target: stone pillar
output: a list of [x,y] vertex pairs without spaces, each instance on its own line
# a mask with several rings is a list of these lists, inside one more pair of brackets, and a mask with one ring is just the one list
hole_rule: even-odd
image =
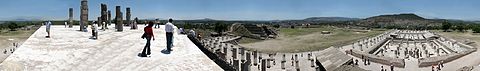
[[[102,29],[106,29],[107,27],[106,23],[110,23],[107,21],[109,21],[107,15],[108,17],[108,13],[106,4],[103,4],[102,2],[101,7],[101,21],[99,21],[100,26],[101,24]],[[105,24],[102,23],[105,22]]]
[[285,69],[286,57],[284,53],[282,58],[281,65],[281,69]]
[[245,55],[244,57],[245,53],[245,49],[242,47],[240,48],[239,49],[240,53],[239,51],[241,61],[244,62],[245,60]]
[[250,59],[251,56],[249,52],[247,52],[246,54],[246,58],[245,56],[247,62],[251,62],[251,57]]
[[266,59],[267,67],[268,68],[270,68],[271,67],[271,63],[270,59]]
[[224,54],[228,54],[228,47],[223,47],[223,52]]
[[239,60],[235,59],[233,61],[233,65],[236,70],[237,71],[239,71],[240,70],[239,65]]
[[248,54],[246,56],[247,60],[244,62],[243,62],[241,66],[242,66],[242,71],[250,71],[250,66],[251,62],[250,59],[249,61],[250,57],[249,53],[245,53]]
[[266,59],[262,59],[261,62],[261,71],[266,71]]
[[253,63],[256,67],[257,63],[257,58],[258,54],[257,56],[258,51],[254,51],[253,56],[254,54],[253,58],[254,56]]
[[[111,25],[111,11],[109,10],[108,9],[107,20],[108,25]],[[107,27],[106,27],[107,29],[109,28]]]
[[237,48],[233,48],[232,51],[232,55],[233,59],[237,59]]
[[69,28],[72,28],[73,26],[73,8],[69,8],[69,21],[68,19],[69,23],[68,21]]
[[123,31],[123,19],[121,18],[123,18],[121,10],[121,7],[120,6],[116,6],[116,27],[117,31]]
[[85,31],[82,29],[87,28],[86,25],[88,25],[88,4],[87,0],[83,0],[81,1],[80,14],[80,31]]
[[127,25],[133,27],[131,24],[131,17],[130,8],[128,6],[126,9],[126,21]]

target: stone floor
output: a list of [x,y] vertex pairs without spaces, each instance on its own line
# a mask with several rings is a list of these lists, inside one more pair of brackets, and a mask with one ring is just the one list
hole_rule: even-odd
[[29,39],[2,63],[0,65],[0,69],[9,71],[16,70],[31,70],[52,71],[56,71],[60,70],[65,71],[94,71],[99,70],[118,71],[122,70],[131,71],[141,71],[145,70],[160,71],[222,71],[222,69],[197,48],[187,37],[186,35],[175,35],[173,51],[168,54],[163,52],[166,48],[166,40],[163,27],[158,29],[154,29],[156,41],[152,41],[152,52],[151,57],[140,57],[136,56],[141,52],[146,42],[145,39],[141,39],[140,37],[143,33],[143,25],[139,25],[139,30],[131,30],[127,27],[124,27],[124,32],[115,32],[114,25],[109,26],[108,30],[99,32],[100,38],[96,40],[89,39],[91,32],[82,32],[78,31],[79,26],[75,26],[72,28],[66,28],[62,25],[54,25],[51,30],[51,38],[46,38],[45,26],[43,26],[33,34]]

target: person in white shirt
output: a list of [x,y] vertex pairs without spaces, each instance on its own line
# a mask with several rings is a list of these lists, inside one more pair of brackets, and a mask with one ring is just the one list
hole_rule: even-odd
[[46,31],[48,35],[45,37],[50,38],[50,28],[52,23],[49,21],[45,23],[46,27]]
[[179,28],[179,34],[183,34],[184,31],[183,28]]
[[173,46],[173,40],[172,42],[173,38],[174,29],[175,25],[172,24],[173,20],[171,18],[167,21],[169,22],[165,24],[165,29],[167,40],[167,51],[172,51],[171,47]]
[[190,33],[192,37],[196,37],[196,34],[194,30],[196,29],[194,28],[192,29],[190,29],[189,33]]
[[97,22],[93,22],[92,25],[92,39],[98,39],[98,27]]
[[64,22],[65,28],[67,28],[67,22]]
[[106,24],[107,26],[106,22],[102,22],[103,26],[102,24],[102,30],[105,30],[106,28]]

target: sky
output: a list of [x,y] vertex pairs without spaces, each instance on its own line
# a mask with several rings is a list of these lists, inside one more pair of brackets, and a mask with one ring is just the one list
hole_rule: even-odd
[[[456,19],[463,20],[480,20],[480,0],[88,0],[89,14],[89,19],[93,20],[100,16],[100,3],[105,3],[112,12],[112,17],[115,17],[115,6],[121,6],[122,12],[126,13],[124,8],[129,7],[131,8],[132,17],[137,17],[140,19],[149,19],[154,18],[167,19],[169,18],[185,20],[194,19],[202,19],[206,18],[222,20],[277,20],[300,19],[311,17],[341,17],[364,18],[385,14],[413,13],[426,18]],[[64,20],[68,19],[68,8],[74,8],[74,19],[79,21],[80,7],[80,0],[5,0],[0,3],[0,19],[6,20],[6,19],[30,17],[39,18],[46,20]]]

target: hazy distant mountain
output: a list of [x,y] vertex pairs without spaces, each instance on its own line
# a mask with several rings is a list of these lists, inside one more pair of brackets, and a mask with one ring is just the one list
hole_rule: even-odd
[[209,18],[205,18],[203,19],[196,19],[198,20],[211,21],[216,20],[214,19]]
[[304,21],[327,21],[331,22],[340,21],[351,21],[362,20],[358,18],[354,18],[342,17],[311,17],[309,18],[304,19]]
[[25,17],[27,16],[20,16],[22,17],[18,17],[4,18],[0,19],[2,21],[41,21],[44,20],[40,17],[35,17],[31,16]]

